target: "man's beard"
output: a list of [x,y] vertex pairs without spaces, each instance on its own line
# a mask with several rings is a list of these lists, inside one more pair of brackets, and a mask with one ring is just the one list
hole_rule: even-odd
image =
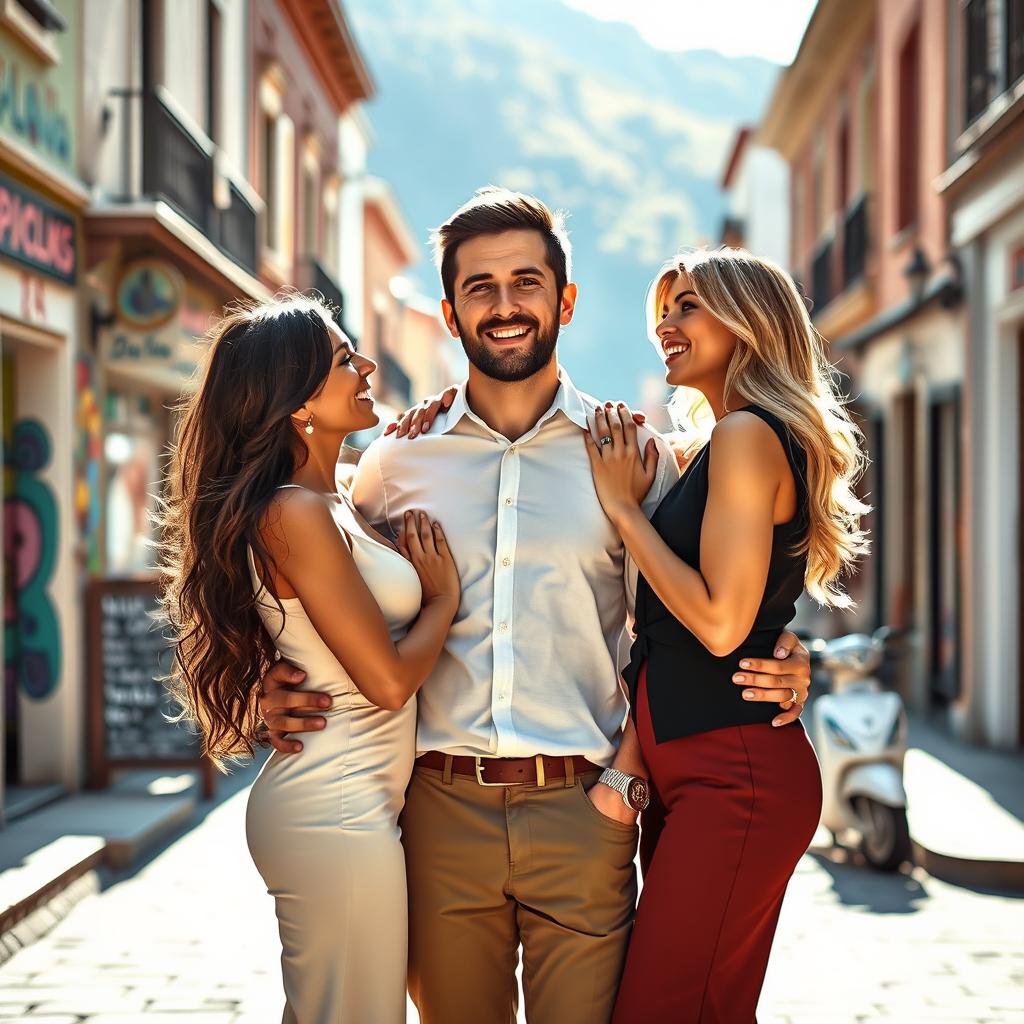
[[[481,324],[476,332],[471,333],[465,330],[455,315],[455,321],[466,355],[472,365],[489,378],[504,382],[515,382],[527,379],[548,365],[553,357],[559,332],[557,307],[549,331],[543,331],[538,321],[530,315],[521,314],[506,321],[489,320]],[[498,330],[516,326],[524,326],[534,329],[535,341],[531,347],[513,346],[494,352],[488,346],[488,341],[482,337],[484,330]]]

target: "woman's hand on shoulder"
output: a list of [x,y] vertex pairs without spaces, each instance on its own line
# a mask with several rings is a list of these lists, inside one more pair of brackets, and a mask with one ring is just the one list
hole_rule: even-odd
[[657,472],[659,453],[656,441],[650,437],[642,452],[639,444],[636,418],[622,402],[613,407],[610,402],[595,409],[594,433],[585,429],[584,436],[596,490],[606,515],[614,522],[620,517],[638,509],[654,482]]
[[452,617],[456,614],[461,598],[461,581],[444,533],[440,523],[431,520],[423,510],[411,510],[406,512],[399,530],[399,550],[411,562],[419,577],[423,595],[423,606],[435,602],[443,602],[449,604]]
[[401,414],[398,420],[385,427],[384,436],[394,433],[397,438],[407,437],[414,438],[419,434],[429,432],[438,413],[449,410],[457,393],[457,389],[453,384],[438,395],[429,397]]

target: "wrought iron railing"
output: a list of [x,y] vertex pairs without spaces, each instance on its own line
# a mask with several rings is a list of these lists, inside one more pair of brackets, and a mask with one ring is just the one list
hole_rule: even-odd
[[813,303],[813,310],[815,314],[820,313],[834,296],[833,285],[833,254],[834,246],[833,239],[829,239],[820,246],[812,260],[811,269],[811,296]]
[[161,198],[170,204],[227,255],[253,274],[257,267],[257,213],[234,182],[228,185],[229,206],[223,210],[214,204],[214,161],[212,144],[195,136],[161,99],[154,90],[143,96],[143,192],[148,196]]
[[868,243],[868,199],[866,194],[862,194],[846,211],[843,232],[843,255],[842,278],[844,288],[849,287],[863,277],[866,267]]

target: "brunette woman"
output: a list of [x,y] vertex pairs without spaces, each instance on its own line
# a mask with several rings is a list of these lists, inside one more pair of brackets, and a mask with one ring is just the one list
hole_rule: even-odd
[[272,754],[252,788],[246,817],[249,849],[275,901],[283,950],[285,1023],[404,1022],[407,925],[405,866],[397,821],[415,755],[415,693],[437,660],[460,599],[459,579],[440,526],[420,514],[407,516],[399,551],[370,529],[335,485],[335,471],[344,436],[377,423],[369,381],[376,364],[357,353],[320,304],[298,296],[228,314],[214,335],[202,384],[186,406],[173,466],[165,524],[165,609],[177,633],[174,688],[187,713],[204,731],[206,751],[217,760],[253,752],[259,680],[278,653],[306,673],[304,689],[292,695],[294,721],[315,712],[327,726],[307,736],[301,759]]
[[650,483],[628,409],[599,410],[596,437],[585,433],[598,495],[641,573],[636,606],[636,640],[625,676],[630,692],[632,718],[650,777],[667,813],[645,880],[614,1017],[615,1024],[676,1020],[688,1024],[752,1024],[788,879],[816,830],[822,788],[814,752],[799,721],[773,729],[774,708],[749,700],[735,680],[736,663],[755,672],[792,616],[804,586],[824,605],[848,606],[838,578],[865,546],[858,518],[865,510],[851,487],[862,463],[856,430],[837,396],[822,345],[790,276],[773,264],[738,249],[681,255],[665,266],[650,291],[649,312],[669,383],[704,398],[716,422],[709,439],[649,522],[639,504]]

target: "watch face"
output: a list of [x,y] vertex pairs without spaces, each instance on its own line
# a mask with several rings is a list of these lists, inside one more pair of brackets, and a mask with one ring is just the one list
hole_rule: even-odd
[[628,788],[628,800],[630,805],[634,810],[641,811],[646,809],[649,803],[649,788],[647,782],[640,778],[633,778],[630,782]]

